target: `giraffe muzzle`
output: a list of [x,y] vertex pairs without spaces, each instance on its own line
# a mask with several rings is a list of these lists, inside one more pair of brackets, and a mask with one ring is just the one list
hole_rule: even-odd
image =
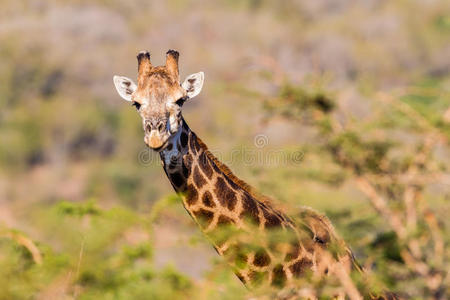
[[154,150],[159,151],[165,143],[166,139],[163,138],[158,130],[152,130],[149,134],[145,135],[144,140],[144,141],[148,147],[152,148]]

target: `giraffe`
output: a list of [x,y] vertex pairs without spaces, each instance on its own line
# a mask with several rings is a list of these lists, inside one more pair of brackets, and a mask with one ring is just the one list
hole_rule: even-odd
[[350,250],[336,234],[330,221],[324,216],[308,208],[303,208],[299,216],[294,219],[275,207],[271,199],[260,194],[253,188],[234,175],[231,170],[216,158],[202,141],[188,126],[182,115],[181,110],[184,103],[199,94],[203,86],[204,72],[190,74],[181,85],[178,64],[179,52],[170,49],[166,54],[166,62],[164,66],[152,66],[149,51],[142,51],[137,55],[138,65],[138,73],[137,86],[131,79],[121,76],[114,76],[113,81],[120,96],[135,106],[142,119],[144,131],[144,142],[150,148],[159,153],[165,173],[174,189],[181,197],[186,210],[212,244],[218,254],[224,257],[240,280],[249,288],[265,284],[279,288],[291,285],[298,279],[307,276],[324,276],[338,269],[348,274],[352,268],[359,268]]

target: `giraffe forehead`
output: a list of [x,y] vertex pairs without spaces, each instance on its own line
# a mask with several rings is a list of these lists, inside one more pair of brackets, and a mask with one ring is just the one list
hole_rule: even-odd
[[141,76],[138,80],[138,88],[135,94],[135,101],[142,103],[150,103],[154,105],[178,100],[180,98],[185,96],[186,92],[180,85],[178,79],[174,79],[171,75],[167,73],[165,69],[158,66],[155,71],[146,76]]

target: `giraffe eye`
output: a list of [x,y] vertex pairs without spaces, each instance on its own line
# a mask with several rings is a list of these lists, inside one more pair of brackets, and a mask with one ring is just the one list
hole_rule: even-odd
[[136,107],[137,110],[139,110],[141,106],[141,104],[135,101],[133,101],[132,106]]

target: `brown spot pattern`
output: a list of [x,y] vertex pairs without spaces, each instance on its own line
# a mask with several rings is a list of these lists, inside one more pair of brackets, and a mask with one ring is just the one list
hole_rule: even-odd
[[215,207],[215,204],[211,194],[209,191],[205,191],[205,192],[202,197],[202,201],[205,206],[210,207]]
[[221,204],[225,206],[231,211],[233,210],[235,206],[237,201],[235,192],[229,188],[222,177],[218,177],[217,180],[215,187],[215,191],[214,191]]
[[283,286],[285,283],[287,278],[285,273],[281,264],[278,264],[272,271],[273,275],[272,280],[272,285],[277,286]]
[[213,220],[214,214],[213,212],[206,210],[201,208],[201,209],[198,210],[193,212],[193,213],[197,219],[197,220],[203,227],[207,227],[211,222]]
[[263,267],[269,265],[271,261],[270,257],[266,251],[267,250],[265,250],[261,248],[255,253],[254,257],[253,264],[258,267]]
[[186,201],[189,206],[194,205],[197,201],[198,197],[198,193],[194,186],[190,185],[188,185],[186,195]]
[[191,131],[189,138],[189,147],[193,154],[196,155],[197,153],[195,143],[196,143],[195,138],[196,140],[195,134],[192,132]]
[[234,221],[230,218],[224,215],[220,215],[218,219],[217,226],[226,225],[232,224],[233,222]]
[[263,209],[265,221],[266,219],[265,226],[267,228],[271,228],[281,226],[281,221],[277,215],[268,211],[267,209]]
[[198,167],[196,165],[193,172],[193,179],[196,185],[199,189],[204,185],[207,183],[203,176],[201,174]]
[[304,274],[306,270],[310,269],[312,265],[312,262],[309,260],[305,258],[302,258],[302,259],[290,266],[289,268],[295,277],[300,277]]
[[209,160],[206,155],[205,152],[202,152],[199,156],[199,162],[198,162],[200,167],[206,176],[210,179],[212,178],[213,172],[213,171],[210,165]]
[[247,193],[243,193],[242,199],[243,209],[241,213],[240,218],[247,218],[254,223],[254,225],[258,226],[260,222],[259,217],[259,212],[257,206],[256,201],[250,197]]

